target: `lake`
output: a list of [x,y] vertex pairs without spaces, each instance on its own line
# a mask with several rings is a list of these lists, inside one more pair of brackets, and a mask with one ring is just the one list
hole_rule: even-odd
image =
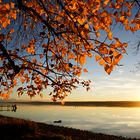
[[0,111],[0,114],[3,115],[27,119],[39,122],[43,122],[49,124],[54,124],[53,121],[59,120],[63,120],[61,124],[55,124],[56,125],[60,125],[68,127],[76,128],[84,130],[88,130],[94,132],[123,136],[140,138],[140,108],[138,107],[91,107],[77,106],[79,107],[72,106],[52,105],[18,105],[18,108],[16,112],[6,111]]

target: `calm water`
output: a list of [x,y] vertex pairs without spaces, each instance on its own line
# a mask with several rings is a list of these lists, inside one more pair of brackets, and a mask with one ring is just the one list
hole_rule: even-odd
[[10,116],[27,119],[32,120],[39,122],[45,122],[43,123],[53,124],[53,121],[58,120],[62,120],[62,124],[58,124],[64,126],[82,129],[91,131],[95,132],[99,132],[109,134],[125,136],[130,137],[135,137],[140,138],[140,108],[130,108],[110,107],[84,107],[64,106],[54,106],[44,105],[40,106],[34,105],[19,105],[17,111],[15,112],[0,111],[0,114]]

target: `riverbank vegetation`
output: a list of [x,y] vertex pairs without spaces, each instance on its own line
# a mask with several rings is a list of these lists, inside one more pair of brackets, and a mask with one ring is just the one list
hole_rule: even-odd
[[67,128],[66,127],[50,125],[42,123],[33,122],[33,121],[15,118],[2,116],[0,114],[0,139],[7,140],[29,140],[27,139],[32,140],[139,140],[135,138],[126,138],[119,136],[107,135],[99,133],[94,133],[82,130],[77,129]]

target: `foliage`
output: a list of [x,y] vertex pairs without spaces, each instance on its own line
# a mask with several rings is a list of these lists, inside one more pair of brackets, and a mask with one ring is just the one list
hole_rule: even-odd
[[[8,98],[14,87],[18,87],[17,91],[19,95],[26,93],[31,97],[38,95],[42,96],[41,91],[45,88],[51,87],[52,92],[49,93],[52,97],[53,102],[59,99],[63,100],[71,91],[72,89],[76,88],[77,84],[81,84],[89,90],[90,81],[80,81],[79,77],[82,72],[89,72],[84,66],[88,57],[94,57],[97,62],[104,67],[105,70],[109,75],[111,72],[126,52],[127,43],[121,42],[119,38],[113,36],[113,26],[118,24],[122,25],[125,29],[134,32],[140,29],[139,12],[136,7],[140,5],[137,0],[129,1],[131,0],[87,0],[89,1],[81,0],[20,0],[4,1],[0,0],[0,78],[1,88],[0,95],[4,98]],[[102,31],[106,36],[104,40],[101,39]]]

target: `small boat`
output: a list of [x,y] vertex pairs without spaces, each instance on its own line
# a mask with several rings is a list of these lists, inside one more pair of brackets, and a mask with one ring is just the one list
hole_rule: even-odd
[[12,111],[14,111],[14,113],[17,109],[17,105],[15,104],[13,105],[12,106]]
[[57,120],[59,121],[55,121],[52,123],[62,123],[62,120]]

